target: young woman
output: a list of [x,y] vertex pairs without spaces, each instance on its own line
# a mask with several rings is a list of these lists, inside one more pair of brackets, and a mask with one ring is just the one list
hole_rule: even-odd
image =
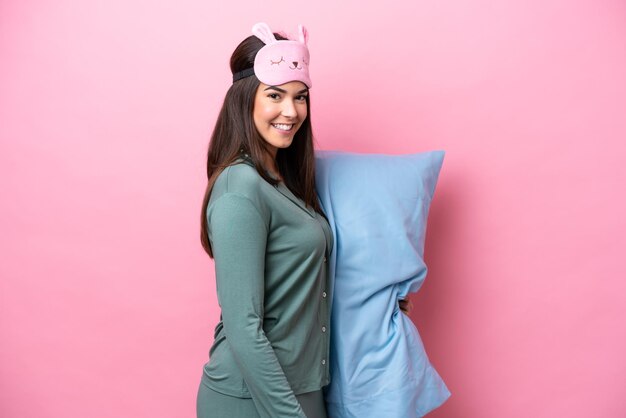
[[300,25],[298,40],[290,40],[272,32],[265,23],[253,26],[253,36],[247,37],[235,50],[230,60],[233,82],[227,93],[210,142],[207,161],[208,184],[203,204],[201,240],[206,252],[214,259],[221,318],[216,327],[209,362],[205,364],[197,398],[197,414],[199,418],[216,417],[232,418],[269,417],[326,417],[321,388],[329,383],[329,327],[330,293],[327,258],[333,247],[333,234],[318,202],[315,187],[313,140],[310,113],[307,31]]

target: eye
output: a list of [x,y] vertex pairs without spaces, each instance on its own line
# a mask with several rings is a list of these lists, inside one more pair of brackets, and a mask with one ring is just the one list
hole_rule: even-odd
[[268,97],[272,99],[275,99],[276,100],[280,98],[280,95],[277,93],[270,93],[269,95],[268,93]]
[[297,100],[302,101],[306,101],[307,95],[300,95],[296,97]]

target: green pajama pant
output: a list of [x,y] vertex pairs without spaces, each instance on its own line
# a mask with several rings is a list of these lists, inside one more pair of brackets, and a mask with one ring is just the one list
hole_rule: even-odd
[[[239,398],[226,395],[216,392],[200,382],[197,398],[197,418],[258,418],[259,416],[252,399],[248,398]],[[308,418],[326,418],[326,411],[322,391],[318,391],[295,395]]]

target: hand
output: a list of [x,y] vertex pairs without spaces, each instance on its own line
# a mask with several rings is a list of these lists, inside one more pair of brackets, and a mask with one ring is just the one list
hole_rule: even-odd
[[402,312],[408,315],[413,307],[413,305],[408,296],[398,301],[399,306]]

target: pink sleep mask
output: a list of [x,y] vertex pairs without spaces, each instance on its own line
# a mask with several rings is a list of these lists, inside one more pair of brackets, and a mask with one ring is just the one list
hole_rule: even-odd
[[253,74],[264,84],[276,86],[292,81],[300,81],[311,89],[312,83],[309,74],[309,52],[307,47],[308,33],[305,27],[298,25],[298,40],[277,40],[269,26],[262,22],[254,25],[251,32],[266,44],[255,55],[254,67],[234,74],[233,82]]

